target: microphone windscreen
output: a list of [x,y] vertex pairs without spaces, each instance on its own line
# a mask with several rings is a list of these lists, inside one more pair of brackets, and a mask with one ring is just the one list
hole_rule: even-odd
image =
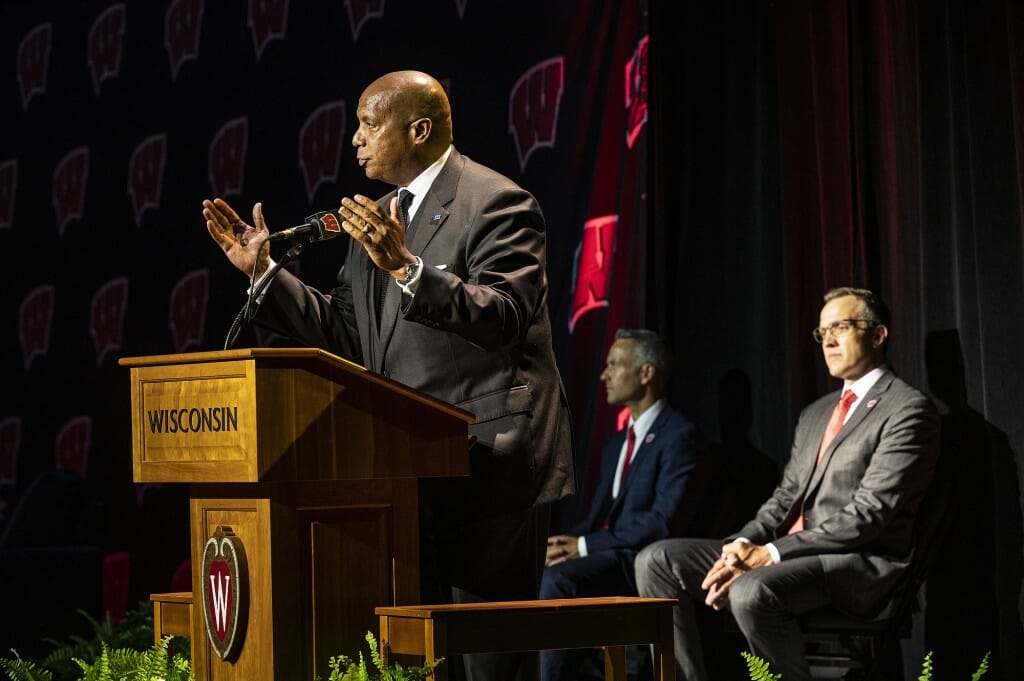
[[323,240],[333,238],[341,234],[342,230],[341,224],[342,218],[336,211],[323,211],[307,217],[307,223],[317,225],[319,240]]

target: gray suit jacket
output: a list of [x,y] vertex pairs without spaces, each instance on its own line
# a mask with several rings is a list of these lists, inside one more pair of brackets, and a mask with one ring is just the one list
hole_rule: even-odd
[[[362,247],[351,245],[333,291],[326,296],[283,271],[262,302],[257,320],[307,345],[324,348],[390,378],[474,413],[477,422],[469,428],[479,444],[471,451],[471,488],[454,492],[473,508],[498,512],[554,501],[574,490],[572,435],[566,399],[553,353],[547,302],[545,223],[536,199],[510,180],[454,151],[411,219],[408,241],[410,251],[422,258],[424,265],[414,296],[406,296],[389,277],[379,327],[374,302],[376,268]],[[379,199],[386,208],[395,191]]]
[[[840,392],[829,394],[804,409],[797,425],[792,452],[780,484],[750,522],[736,534],[760,544],[774,542],[783,561],[793,557],[820,555],[830,593],[837,608],[854,614],[870,615],[879,609],[913,560],[917,511],[930,484],[939,452],[939,421],[932,403],[922,394],[887,370],[863,399],[823,455],[820,465],[815,466],[819,445]],[[804,531],[788,535],[784,533],[798,513],[804,514]]]

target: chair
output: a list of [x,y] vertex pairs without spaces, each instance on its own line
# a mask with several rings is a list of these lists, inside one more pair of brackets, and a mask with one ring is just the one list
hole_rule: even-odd
[[953,468],[949,457],[942,451],[937,461],[932,483],[922,503],[915,531],[913,560],[907,574],[882,612],[872,618],[854,617],[828,607],[807,614],[800,618],[807,649],[806,655],[815,678],[882,681],[902,681],[902,666],[899,660],[899,640],[910,636],[913,616],[920,608],[920,593],[950,526],[953,514],[948,507],[953,480]]

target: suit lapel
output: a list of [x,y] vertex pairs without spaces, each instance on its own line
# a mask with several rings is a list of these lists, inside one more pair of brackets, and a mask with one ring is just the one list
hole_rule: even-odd
[[[416,255],[422,254],[437,231],[446,221],[449,214],[446,207],[454,200],[459,178],[465,161],[454,148],[448,161],[423,198],[415,215],[410,218],[412,235],[408,245],[409,250]],[[382,317],[380,327],[380,355],[382,363],[395,330],[403,293],[399,287],[389,281],[382,309]],[[396,194],[388,194],[386,206],[390,205],[390,197]]]
[[809,491],[819,485],[838,447],[851,436],[870,415],[877,404],[884,399],[884,394],[892,381],[893,375],[887,371],[871,388],[858,404],[856,409],[843,426],[823,454],[822,459],[815,469],[810,484]]
[[[612,513],[624,503],[624,499],[630,483],[637,476],[636,472],[653,450],[659,445],[658,434],[668,417],[668,408],[666,404],[642,440],[638,440],[630,466],[621,482],[618,494],[612,504]],[[613,464],[612,477],[616,472],[616,468]]]
[[346,265],[350,270],[347,274],[349,284],[352,288],[352,298],[363,355],[363,362],[368,369],[379,370],[377,362],[377,342],[375,310],[372,278],[376,273],[376,269],[365,250],[359,244],[350,243]]

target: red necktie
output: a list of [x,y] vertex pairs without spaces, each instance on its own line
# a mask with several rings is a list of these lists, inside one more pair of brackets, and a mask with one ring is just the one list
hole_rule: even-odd
[[[824,453],[842,428],[845,418],[852,404],[856,399],[856,394],[851,390],[847,389],[843,393],[840,400],[835,407],[826,428],[817,456],[816,465],[820,464]],[[786,534],[791,534],[803,530],[803,516],[801,513]]]

